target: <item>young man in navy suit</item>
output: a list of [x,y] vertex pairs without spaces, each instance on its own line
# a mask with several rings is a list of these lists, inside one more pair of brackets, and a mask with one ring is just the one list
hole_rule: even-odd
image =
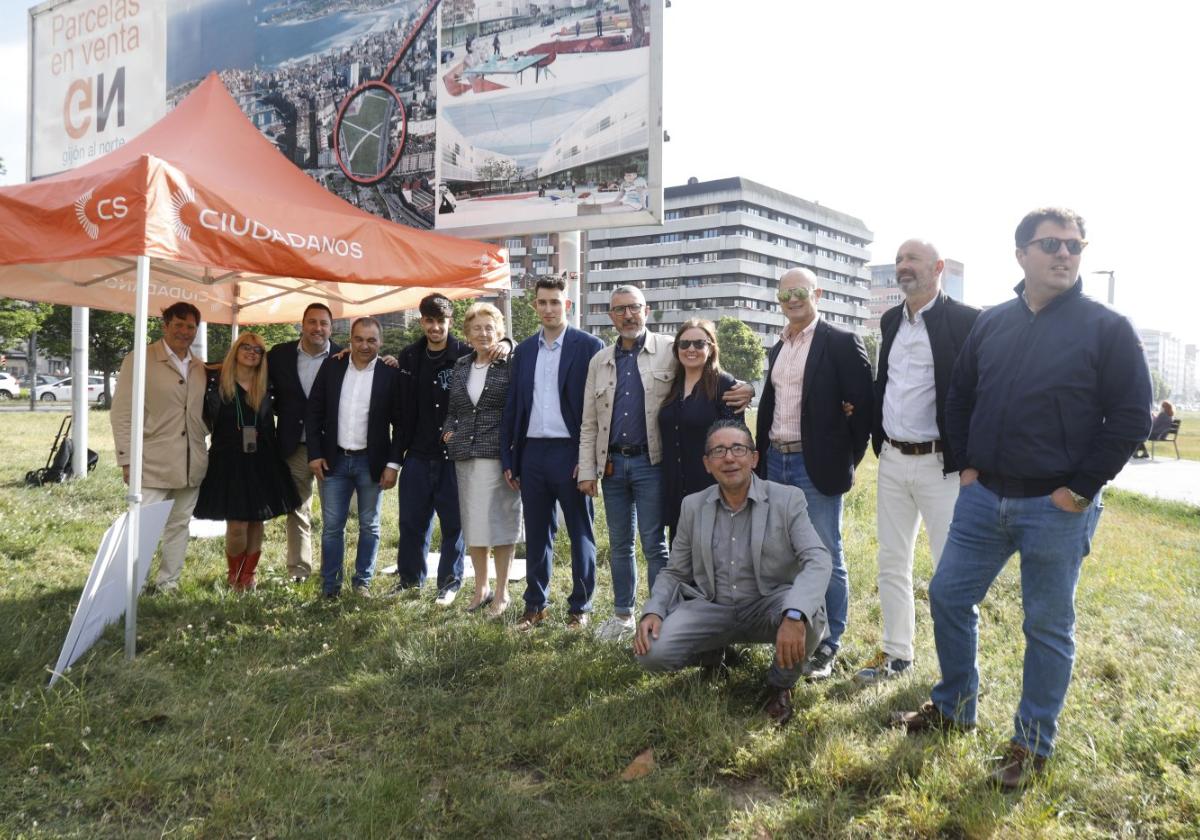
[[281,453],[287,464],[301,503],[299,507],[287,515],[287,569],[293,582],[302,583],[312,572],[311,528],[311,500],[314,476],[309,466],[304,424],[308,398],[317,374],[325,360],[342,349],[330,340],[332,327],[332,312],[324,303],[312,303],[305,309],[302,318],[300,339],[276,345],[267,353],[268,373],[273,394]]
[[538,333],[517,345],[512,364],[512,379],[501,427],[501,460],[508,483],[522,494],[527,550],[525,611],[517,627],[525,631],[543,622],[548,616],[548,593],[557,523],[556,504],[562,507],[571,543],[573,589],[568,599],[568,627],[581,628],[588,624],[595,583],[596,546],[593,529],[593,502],[577,486],[579,443],[587,369],[592,356],[604,346],[598,338],[566,324],[570,304],[562,278],[544,277],[536,282],[534,305],[542,324]]
[[352,493],[358,496],[359,533],[353,587],[357,594],[368,595],[377,553],[382,492],[395,486],[400,466],[400,375],[397,369],[378,362],[382,328],[376,318],[366,317],[355,319],[351,331],[351,354],[342,358],[329,358],[322,366],[312,387],[306,418],[307,445],[310,469],[322,483],[321,492],[323,523],[322,540],[322,595],[335,599],[340,593],[343,577],[344,533]]

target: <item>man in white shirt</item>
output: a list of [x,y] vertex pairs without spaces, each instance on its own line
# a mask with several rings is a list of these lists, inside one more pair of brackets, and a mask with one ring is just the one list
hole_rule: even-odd
[[915,614],[912,577],[914,546],[920,522],[924,520],[935,570],[945,545],[959,489],[958,468],[944,438],[944,405],[955,360],[980,311],[953,300],[941,291],[939,282],[945,264],[932,243],[912,238],[901,245],[896,256],[896,281],[906,300],[881,317],[882,338],[875,389],[874,449],[879,458],[877,489],[878,585],[883,623],[880,651],[855,674],[856,683],[873,684],[907,672],[914,659]]
[[382,492],[395,486],[400,466],[400,385],[398,369],[378,363],[382,327],[374,317],[357,318],[351,328],[351,352],[348,357],[327,359],[312,386],[305,423],[310,469],[322,483],[322,595],[328,598],[339,597],[342,585],[345,530],[351,496],[357,493],[359,530],[353,586],[356,593],[368,596],[377,553]]
[[[200,322],[200,311],[190,303],[178,302],[163,311],[163,338],[149,346],[146,357],[143,448],[142,499],[144,505],[169,499],[174,502],[162,534],[160,563],[154,586],[159,593],[177,590],[185,558],[189,523],[207,467],[206,428],[202,414],[206,380],[204,361],[190,351]],[[122,467],[124,480],[128,485],[130,472],[133,371],[133,353],[124,358],[112,403],[111,422],[118,464]]]

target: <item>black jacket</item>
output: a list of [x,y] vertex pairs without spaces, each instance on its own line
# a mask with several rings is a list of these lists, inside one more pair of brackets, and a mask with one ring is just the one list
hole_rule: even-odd
[[[863,341],[855,334],[833,326],[822,318],[815,328],[805,367],[801,404],[787,409],[801,412],[801,429],[805,469],[818,491],[826,495],[841,495],[852,488],[854,470],[865,454],[874,415],[871,370]],[[783,343],[781,339],[770,349],[768,373],[757,415],[758,475],[767,478],[767,453],[770,432],[775,410],[775,392],[771,376]],[[849,402],[856,408],[849,418],[843,411],[842,402]]]
[[[304,391],[298,375],[297,358],[299,339],[274,346],[266,356],[269,380],[274,399],[274,408],[277,419],[277,436],[282,457],[289,458],[300,444],[303,433],[308,397]],[[342,348],[330,341],[330,356],[337,354]]]
[[[422,413],[429,412],[432,416],[427,418],[440,428],[444,424],[449,404],[448,390],[439,403],[429,405],[421,396],[421,384],[418,377],[423,357],[429,341],[423,336],[405,348],[398,355],[398,369],[400,373],[400,394],[402,417],[399,446],[402,456],[406,457],[413,446]],[[473,352],[471,345],[451,334],[447,338],[446,348],[437,360],[428,362],[438,370],[452,370],[456,361],[463,356]]]
[[[978,308],[958,302],[940,291],[935,303],[922,315],[930,342],[933,359],[936,399],[936,422],[942,441],[948,441],[945,421],[945,402],[957,357],[980,312]],[[874,422],[872,434],[872,447],[877,456],[886,437],[883,425],[884,395],[888,379],[888,358],[903,315],[904,303],[883,313],[880,323],[882,336],[874,392]],[[952,451],[947,447],[943,455],[944,472],[948,474],[958,470]]]
[[959,465],[1007,479],[1057,482],[1090,499],[1121,469],[1150,431],[1151,378],[1138,336],[1127,318],[1082,294],[1082,280],[1034,314],[1022,299],[1024,280],[1016,288],[1017,298],[981,313],[958,359],[946,401],[946,423],[950,446]]
[[[310,461],[324,458],[332,470],[342,458],[338,442],[339,411],[342,386],[351,358],[349,354],[341,359],[328,358],[323,364],[314,382],[308,402],[305,422],[307,447]],[[399,448],[399,433],[401,421],[399,394],[399,371],[377,360],[375,365],[368,413],[367,452],[371,478],[378,481],[388,462],[401,463]]]

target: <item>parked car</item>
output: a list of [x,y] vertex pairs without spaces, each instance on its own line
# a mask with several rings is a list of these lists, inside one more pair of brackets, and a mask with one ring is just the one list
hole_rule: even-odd
[[0,372],[0,400],[5,400],[16,399],[19,393],[20,388],[19,383],[12,375],[6,372]]
[[[70,401],[72,397],[72,385],[73,377],[66,377],[51,385],[39,386],[36,393],[39,400],[52,402],[57,400]],[[104,393],[103,377],[98,376],[89,376],[87,387],[87,400],[103,408],[107,407],[107,398]]]

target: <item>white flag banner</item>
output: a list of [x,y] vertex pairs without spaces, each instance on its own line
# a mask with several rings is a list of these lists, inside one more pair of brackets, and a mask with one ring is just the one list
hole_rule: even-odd
[[[119,620],[126,610],[126,579],[125,560],[127,556],[128,514],[122,513],[104,535],[49,683],[52,687],[69,667],[89,650],[107,626]],[[145,585],[151,562],[173,503],[171,499],[141,506],[139,545],[139,563],[136,571],[139,593]]]

